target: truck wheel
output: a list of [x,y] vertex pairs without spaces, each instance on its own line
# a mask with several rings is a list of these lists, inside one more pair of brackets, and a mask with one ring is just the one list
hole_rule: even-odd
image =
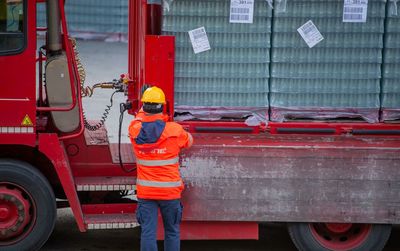
[[391,233],[391,225],[381,225],[341,223],[291,223],[288,227],[289,233],[293,242],[300,251],[380,251],[383,249]]
[[6,159],[0,159],[0,250],[7,251],[39,250],[49,237],[53,230],[55,224],[56,214],[56,203],[54,194],[48,181],[39,171],[29,164],[24,162]]

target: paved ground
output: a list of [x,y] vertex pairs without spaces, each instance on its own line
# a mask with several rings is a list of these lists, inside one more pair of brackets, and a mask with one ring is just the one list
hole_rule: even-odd
[[[80,233],[77,228],[74,219],[68,209],[59,210],[59,214],[55,230],[49,240],[43,248],[42,251],[54,251],[58,250],[67,251],[98,251],[102,250],[117,251],[139,250],[139,229],[130,230],[96,231],[85,233]],[[296,251],[286,231],[285,225],[281,224],[269,224],[260,226],[260,241],[182,241],[182,251]],[[396,251],[400,250],[400,228],[395,228],[389,241],[387,246],[384,251]],[[162,243],[159,243],[160,251],[162,251]]]
[[[79,233],[73,218],[69,211],[63,210],[59,216],[55,231],[48,242],[42,250],[44,251],[57,250],[69,251],[76,250],[86,251],[109,250],[121,251],[130,250],[138,250],[139,246],[139,233],[138,229],[126,231],[96,231],[83,234]],[[278,225],[271,225],[271,229],[262,228],[262,235],[265,235],[261,241],[184,241],[182,244],[182,251],[203,251],[207,250],[220,251],[247,251],[252,250],[256,251],[267,250],[274,251],[283,250],[290,251],[295,250],[284,228]],[[160,243],[160,250],[162,250],[162,243]],[[266,233],[272,231],[268,234]]]
[[[136,229],[128,231],[96,231],[83,234],[78,232],[74,219],[68,209],[59,210],[59,214],[56,227],[54,232],[45,246],[42,250],[47,251],[57,250],[70,251],[81,251],[116,250],[120,251],[129,250],[138,250],[139,245],[138,230]],[[123,43],[108,43],[89,41],[78,41],[78,47],[82,60],[87,72],[87,79],[86,84],[91,85],[98,82],[107,81],[118,78],[119,74],[127,72],[127,44]],[[208,250],[215,251],[296,251],[287,233],[284,225],[271,224],[260,227],[260,241],[184,241],[182,244],[182,251],[204,251]],[[84,106],[88,118],[93,119],[98,119],[108,102],[112,91],[108,90],[98,90],[92,98],[84,99]],[[119,103],[124,102],[125,98],[122,94],[117,94],[114,101],[115,104],[106,124],[109,132],[110,141],[117,142],[117,131],[119,111]],[[400,250],[400,229],[395,229],[393,234],[385,251],[395,251]],[[130,119],[126,117],[123,129],[123,141],[128,142],[125,131]]]

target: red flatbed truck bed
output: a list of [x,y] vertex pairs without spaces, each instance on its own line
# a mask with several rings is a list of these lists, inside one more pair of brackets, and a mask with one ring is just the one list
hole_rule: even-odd
[[[400,137],[395,135],[377,135],[380,131],[367,124],[348,124],[358,136],[350,133],[340,135],[321,133],[313,134],[274,134],[260,131],[257,127],[233,126],[228,123],[197,123],[187,122],[182,125],[192,131],[205,131],[201,133],[194,133],[195,143],[192,149],[183,152],[181,159],[181,172],[185,180],[186,188],[183,195],[185,207],[184,221],[248,221],[257,222],[270,221],[293,222],[334,222],[371,223],[399,223],[400,198],[399,194],[400,166]],[[102,160],[97,157],[81,161],[89,152],[91,156],[108,156],[110,163],[117,163],[116,145],[104,143],[103,146],[95,145],[89,146],[86,151],[80,147],[81,151],[74,156],[70,156],[71,169],[75,176],[85,176],[92,167],[96,167],[100,176],[113,171],[116,176],[119,171],[114,165],[101,167]],[[134,161],[130,144],[122,144],[123,159],[128,163]],[[333,123],[323,125],[337,132],[341,127],[344,131],[346,126]],[[275,124],[269,128],[275,130],[292,125],[291,129],[300,127],[289,124]],[[84,144],[83,140],[73,140],[65,142],[65,146]],[[398,133],[395,125],[382,126],[388,132]],[[99,142],[105,134],[98,134],[93,143]],[[96,153],[96,149],[103,149],[101,154]],[[369,132],[376,133],[375,135],[364,135]],[[318,123],[314,130],[318,132]],[[223,131],[238,131],[238,133]],[[243,132],[243,128],[250,129]],[[87,138],[94,139],[93,135]]]

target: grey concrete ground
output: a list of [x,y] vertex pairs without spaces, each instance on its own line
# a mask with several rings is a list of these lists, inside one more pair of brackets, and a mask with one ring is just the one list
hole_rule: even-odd
[[[47,251],[59,250],[68,251],[78,250],[83,251],[113,250],[117,251],[134,250],[139,250],[139,229],[127,230],[123,231],[119,230],[115,231],[97,231],[86,233],[79,233],[73,218],[69,210],[59,210],[59,215],[56,227],[54,232],[45,246],[42,250]],[[213,251],[280,251],[294,251],[296,250],[290,240],[286,230],[283,225],[270,225],[264,226],[260,229],[262,237],[260,241],[182,241],[182,251],[204,251],[208,250]],[[160,250],[162,250],[162,241],[159,244]]]
[[[139,246],[139,233],[138,229],[119,231],[96,231],[85,233],[79,233],[72,215],[68,209],[59,210],[56,228],[54,232],[42,250],[47,251],[59,250],[68,251],[73,251],[77,250],[84,251],[113,250],[117,251],[132,250],[138,250]],[[127,44],[123,43],[108,43],[92,41],[78,41],[78,47],[82,61],[86,69],[87,77],[86,84],[91,85],[98,82],[108,81],[114,78],[118,78],[121,73],[127,72]],[[261,226],[260,231],[260,241],[183,241],[182,246],[182,251],[267,251],[296,251],[287,233],[284,225],[271,224]],[[92,98],[84,98],[84,108],[89,119],[96,119],[100,118],[105,107],[108,103],[112,91],[108,90],[97,90]],[[106,125],[108,129],[110,141],[117,142],[118,119],[119,113],[119,103],[124,102],[125,98],[122,94],[116,94],[114,102],[114,106],[108,119]],[[395,229],[385,251],[395,251],[400,250],[400,229]],[[123,142],[129,142],[126,134],[128,123],[132,117],[126,116],[123,128]]]

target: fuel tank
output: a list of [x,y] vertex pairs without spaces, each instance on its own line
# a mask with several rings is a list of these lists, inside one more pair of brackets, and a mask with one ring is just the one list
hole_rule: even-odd
[[[61,54],[56,56],[52,56],[46,63],[46,74],[45,78],[47,95],[50,108],[51,107],[67,107],[71,105],[72,101],[72,91],[70,85],[70,77],[68,69],[68,63],[67,58],[65,54]],[[79,127],[79,107],[77,106],[70,111],[65,112],[52,112],[52,117],[54,124],[59,131],[66,133],[71,132],[75,130]]]

